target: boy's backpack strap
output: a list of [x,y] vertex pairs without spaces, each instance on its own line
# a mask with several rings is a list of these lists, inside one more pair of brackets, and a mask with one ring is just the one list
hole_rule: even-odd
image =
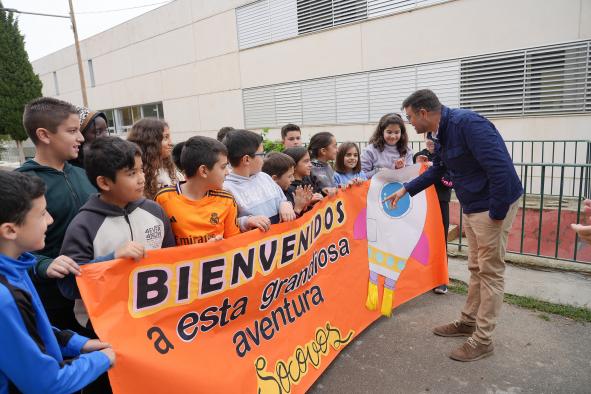
[[[44,354],[46,351],[45,345],[42,340],[38,332],[36,321],[36,315],[33,307],[31,294],[24,290],[10,284],[4,276],[0,274],[0,284],[4,285],[12,296],[20,313],[28,333],[33,340]],[[9,393],[20,393],[20,392],[13,383],[9,381]]]

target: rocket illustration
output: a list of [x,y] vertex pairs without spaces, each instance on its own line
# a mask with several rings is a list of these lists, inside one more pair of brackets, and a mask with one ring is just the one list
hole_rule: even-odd
[[379,172],[372,178],[367,198],[367,231],[369,268],[370,274],[366,307],[370,310],[376,310],[378,302],[378,274],[385,278],[383,295],[381,307],[381,313],[386,316],[391,316],[395,286],[398,279],[413,251],[421,238],[425,223],[427,208],[426,196],[424,191],[412,197],[407,193],[397,204],[396,209],[391,207],[389,202],[384,202],[385,198],[403,187],[403,184],[418,176],[421,166],[417,164],[398,170],[383,170]]

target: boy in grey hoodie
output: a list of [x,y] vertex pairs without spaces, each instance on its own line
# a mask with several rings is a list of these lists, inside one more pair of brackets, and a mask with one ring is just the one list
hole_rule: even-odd
[[296,217],[292,204],[288,202],[282,190],[269,175],[261,171],[265,154],[263,149],[262,136],[247,130],[232,130],[225,137],[223,141],[228,150],[228,159],[232,167],[232,171],[225,179],[223,188],[233,194],[238,206],[238,223],[242,232],[257,228],[263,231],[268,231],[271,224],[275,224],[281,221],[293,221]]
[[[85,158],[85,166],[89,180],[100,191],[99,195],[93,195],[72,221],[66,232],[61,253],[70,257],[78,264],[111,260],[117,258],[131,258],[138,260],[145,256],[145,250],[176,246],[169,219],[159,205],[153,201],[143,198],[144,178],[139,147],[133,143],[114,137],[101,137],[92,142]],[[58,282],[62,294],[70,299],[80,299],[74,276],[70,275]]]

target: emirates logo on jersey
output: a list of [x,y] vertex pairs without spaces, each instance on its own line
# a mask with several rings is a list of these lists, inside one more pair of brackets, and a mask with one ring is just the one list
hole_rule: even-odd
[[219,217],[217,213],[212,213],[210,219],[210,223],[214,225],[220,224],[219,223]]

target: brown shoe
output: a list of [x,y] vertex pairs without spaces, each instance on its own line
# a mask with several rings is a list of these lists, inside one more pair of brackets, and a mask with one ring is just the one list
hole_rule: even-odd
[[475,326],[470,326],[457,320],[456,320],[451,323],[439,326],[433,329],[433,333],[436,335],[446,337],[458,337],[462,336],[469,337],[472,335],[476,328]]
[[454,350],[449,356],[452,359],[458,361],[467,362],[479,360],[493,354],[494,348],[492,343],[485,345],[478,342],[471,337],[469,337],[465,343],[460,347]]

